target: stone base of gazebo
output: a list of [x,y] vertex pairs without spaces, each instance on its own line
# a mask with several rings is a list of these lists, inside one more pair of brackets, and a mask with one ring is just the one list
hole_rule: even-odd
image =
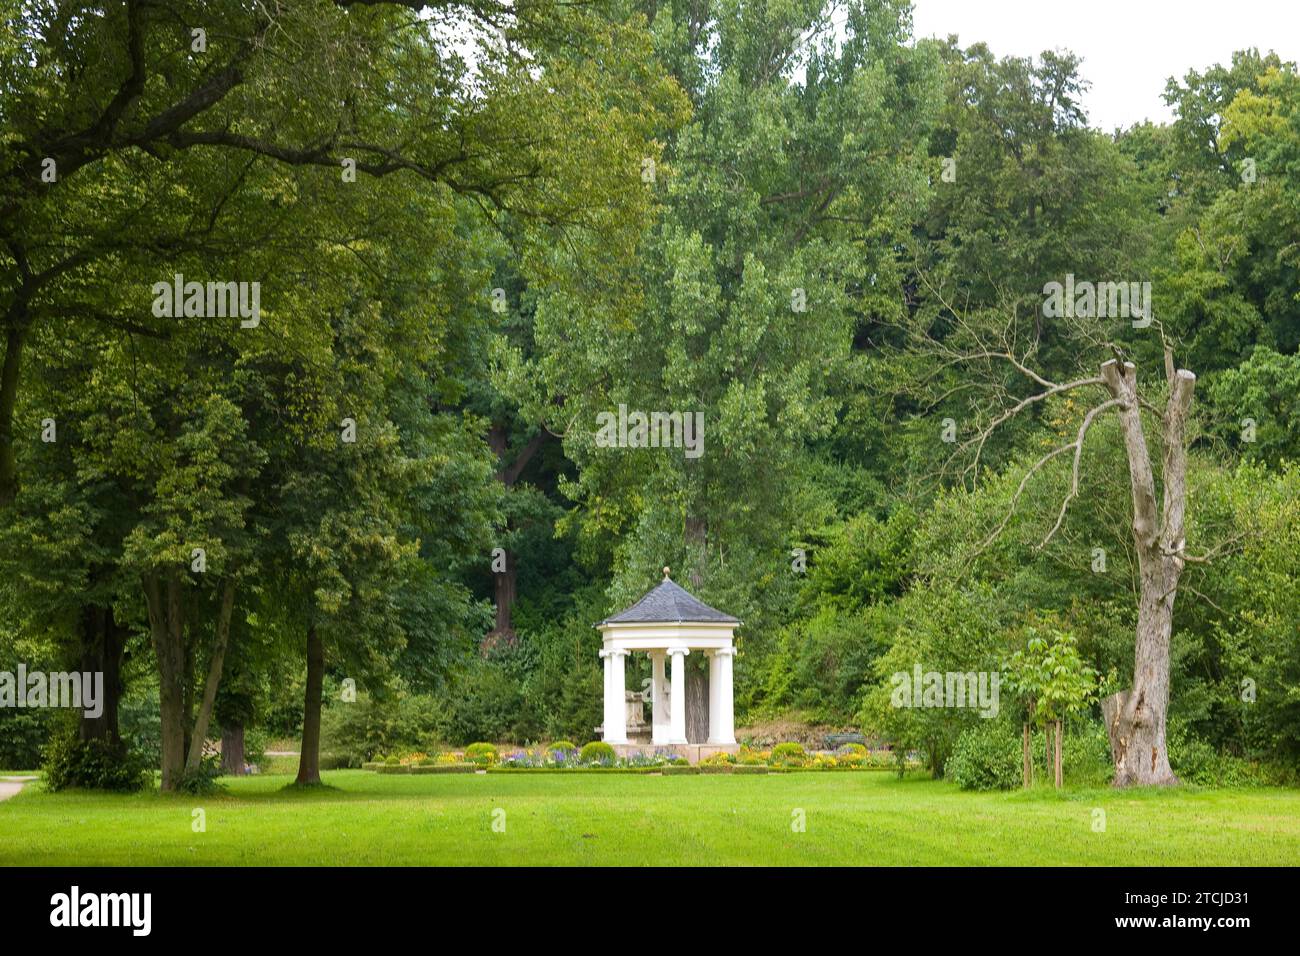
[[720,753],[738,754],[740,748],[740,744],[661,744],[657,745],[633,743],[627,744],[611,744],[615,752],[620,758],[629,758],[639,754],[651,757],[657,754],[674,754],[685,757],[691,765],[697,764],[701,759]]

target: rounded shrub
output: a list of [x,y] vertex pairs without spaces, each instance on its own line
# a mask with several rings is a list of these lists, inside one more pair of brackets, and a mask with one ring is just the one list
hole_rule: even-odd
[[586,744],[581,750],[579,757],[581,763],[612,763],[616,758],[616,753],[611,745],[602,741],[594,741]]
[[496,763],[498,759],[498,753],[496,748],[493,744],[484,742],[477,742],[469,745],[465,751],[465,759],[469,762],[484,765],[491,765]]
[[385,758],[384,764],[388,766],[399,766],[401,762],[399,757],[392,755]]
[[984,791],[1013,789],[1022,784],[1023,773],[1021,741],[1009,723],[992,720],[981,720],[978,724],[962,732],[945,764],[945,773],[964,790]]
[[546,750],[553,752],[556,751],[573,751],[578,749],[576,745],[571,741],[567,740],[561,740],[550,743]]

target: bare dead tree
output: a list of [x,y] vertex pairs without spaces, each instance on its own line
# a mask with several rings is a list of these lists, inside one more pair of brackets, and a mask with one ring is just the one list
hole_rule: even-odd
[[[1052,462],[1063,456],[1071,455],[1070,482],[1054,521],[1037,548],[1043,549],[1061,528],[1072,501],[1079,496],[1083,447],[1092,426],[1105,414],[1116,414],[1123,435],[1132,502],[1131,538],[1138,569],[1136,588],[1137,617],[1132,687],[1103,701],[1103,712],[1111,742],[1116,786],[1178,784],[1167,756],[1166,721],[1170,692],[1170,652],[1174,607],[1185,565],[1208,560],[1216,552],[1189,555],[1186,543],[1188,428],[1196,375],[1175,365],[1172,345],[1163,343],[1167,392],[1162,407],[1147,399],[1139,390],[1137,367],[1112,345],[1113,357],[1101,363],[1096,374],[1086,374],[1057,384],[1033,368],[1037,340],[1021,351],[1014,347],[1024,324],[1013,310],[1001,331],[972,323],[933,289],[947,313],[948,336],[923,335],[919,351],[929,367],[925,377],[931,384],[946,370],[958,371],[979,394],[971,401],[982,423],[973,436],[956,445],[943,470],[975,483],[984,447],[996,430],[1022,413],[1056,397],[1074,393],[1093,394],[1072,439],[1047,450],[1028,467],[1015,490],[1005,516],[976,547],[972,559],[1003,534],[1031,480]],[[1154,416],[1161,453],[1159,501],[1154,467],[1142,413]],[[1097,329],[1082,331],[1077,338],[1087,346],[1104,346]],[[1030,386],[1028,396],[1006,384],[1007,376]],[[959,385],[938,391],[938,402],[952,395]]]

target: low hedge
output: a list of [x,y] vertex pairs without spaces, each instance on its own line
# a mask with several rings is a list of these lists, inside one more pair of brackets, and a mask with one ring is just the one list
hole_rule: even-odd
[[481,769],[478,765],[467,763],[462,764],[446,764],[418,765],[410,768],[410,773],[415,774],[467,773],[474,773]]
[[632,767],[598,766],[554,767],[522,767],[496,766],[488,768],[488,773],[521,774],[531,773],[552,774],[586,773],[591,774],[644,774],[657,772],[665,768],[652,766],[642,767]]
[[892,768],[873,766],[842,766],[828,767],[737,764],[674,764],[631,767],[599,766],[522,767],[465,763],[429,765],[395,765],[371,762],[363,765],[363,769],[379,773],[404,774],[468,773],[479,772],[510,774],[570,774],[575,773],[665,775],[732,774],[803,773],[832,772],[892,772]]

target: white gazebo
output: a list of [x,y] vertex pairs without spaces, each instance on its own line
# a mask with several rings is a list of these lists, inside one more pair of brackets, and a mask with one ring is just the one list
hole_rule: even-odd
[[[672,749],[693,762],[718,751],[735,752],[733,690],[734,629],[742,623],[737,619],[704,604],[669,578],[669,568],[664,568],[664,580],[631,607],[596,624],[603,636],[604,684],[604,708],[603,739],[623,755],[647,749],[643,744],[629,739],[629,723],[639,724],[644,695],[626,691],[625,660],[630,653],[645,652],[651,660],[650,700],[652,708],[649,749]],[[688,740],[686,658],[694,652],[708,658],[708,739]]]

